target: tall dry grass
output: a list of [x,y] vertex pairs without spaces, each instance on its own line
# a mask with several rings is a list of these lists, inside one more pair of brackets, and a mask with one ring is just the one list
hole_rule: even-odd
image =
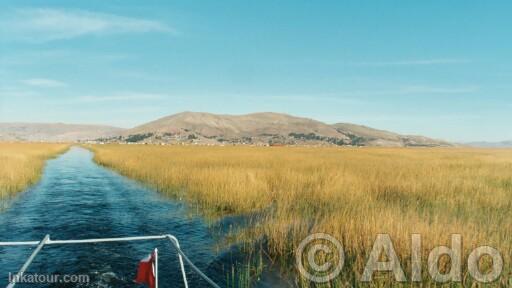
[[7,198],[23,190],[30,185],[36,182],[39,178],[46,159],[64,151],[69,146],[64,144],[30,143],[0,143],[0,199]]
[[[510,265],[512,220],[512,150],[446,149],[331,148],[293,147],[216,147],[103,145],[94,147],[96,161],[113,168],[128,176],[150,184],[163,193],[182,198],[196,205],[206,212],[219,215],[240,214],[263,211],[258,222],[238,235],[238,240],[244,241],[265,238],[271,255],[284,263],[291,264],[294,251],[302,239],[313,232],[329,233],[343,242],[347,256],[344,275],[324,287],[336,287],[355,283],[362,272],[376,235],[380,233],[390,234],[407,274],[409,265],[411,233],[421,233],[425,258],[432,247],[450,244],[450,234],[463,234],[464,255],[477,246],[488,245],[498,248],[505,259],[505,266]],[[464,285],[472,284],[469,275],[464,273]],[[310,284],[302,280],[303,287]]]

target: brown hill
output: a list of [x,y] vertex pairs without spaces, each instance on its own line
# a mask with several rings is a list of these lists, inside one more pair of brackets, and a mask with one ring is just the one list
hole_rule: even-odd
[[184,112],[162,118],[137,127],[124,131],[123,135],[147,133],[176,133],[184,131],[192,131],[206,137],[220,136],[229,138],[259,136],[264,134],[269,135],[284,135],[288,136],[289,133],[314,133],[318,135],[330,137],[344,137],[337,132],[334,128],[326,124],[312,119],[296,117],[284,114],[274,113],[269,112],[265,113],[256,113],[244,115],[218,115],[210,113],[188,112]]
[[402,135],[387,131],[379,130],[364,126],[346,123],[339,123],[331,125],[312,119],[293,116],[285,114],[268,112],[242,115],[219,115],[210,113],[188,112],[183,112],[156,120],[127,130],[111,126],[52,123],[0,123],[0,140],[15,141],[78,141],[103,139],[100,141],[113,142],[175,143],[224,144],[230,143],[237,144],[277,145],[284,144],[335,145],[373,146],[390,146],[395,147],[418,146],[430,147],[441,146],[451,146],[450,143],[425,137]]
[[352,139],[357,145],[368,146],[394,146],[398,147],[415,146],[429,147],[444,146],[451,146],[453,145],[445,141],[430,138],[422,136],[406,135],[402,135],[384,130],[380,130],[360,125],[345,123],[338,123],[332,125],[337,131],[346,135]]
[[142,141],[153,142],[163,141],[167,142],[178,141],[200,142],[215,144],[221,143],[284,144],[315,144],[338,145],[378,146],[446,146],[450,143],[419,136],[406,136],[358,125],[342,123],[331,125],[308,118],[297,117],[285,114],[268,112],[243,115],[219,115],[210,113],[184,112],[162,118],[125,131],[121,134],[130,142],[138,142]]
[[463,143],[467,146],[481,148],[512,148],[512,140],[510,141],[490,142],[481,141],[479,142],[475,142]]
[[111,126],[93,125],[66,124],[60,123],[0,123],[0,140],[5,141],[34,141],[57,142],[63,142],[85,140],[90,140],[100,138],[111,137],[120,134],[123,129]]

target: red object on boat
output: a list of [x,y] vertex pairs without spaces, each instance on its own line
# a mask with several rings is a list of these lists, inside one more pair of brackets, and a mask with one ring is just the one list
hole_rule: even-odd
[[137,275],[135,281],[136,283],[141,284],[146,284],[151,288],[155,288],[155,276],[156,272],[155,261],[156,257],[154,252],[145,258],[140,261],[138,266]]

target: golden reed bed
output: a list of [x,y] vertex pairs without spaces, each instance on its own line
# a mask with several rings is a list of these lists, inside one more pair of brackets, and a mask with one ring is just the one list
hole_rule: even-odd
[[68,145],[64,144],[22,143],[0,143],[0,199],[9,197],[23,190],[30,185],[36,182],[40,177],[45,160],[62,152],[67,149]]
[[[294,252],[302,239],[314,232],[328,233],[342,242],[346,255],[345,267],[341,276],[326,284],[313,287],[342,287],[358,284],[377,233],[390,234],[405,273],[410,276],[411,233],[420,233],[422,240],[422,253],[426,259],[429,250],[438,245],[450,245],[452,233],[462,234],[464,259],[476,246],[487,245],[495,247],[502,253],[505,263],[504,274],[493,286],[507,285],[511,265],[510,258],[512,239],[512,150],[464,149],[460,148],[428,149],[275,147],[216,147],[121,145],[98,145],[91,148],[96,152],[95,161],[148,184],[167,194],[183,198],[199,207],[207,214],[223,215],[265,211],[255,224],[237,234],[237,240],[249,242],[264,237],[268,242],[269,253],[280,262],[292,268]],[[389,287],[389,274],[384,273],[372,286]],[[467,287],[473,283],[464,266],[462,284]],[[429,283],[427,269],[423,269],[424,282]],[[300,278],[301,286],[309,286],[310,282]],[[483,257],[481,268],[485,271],[487,263]],[[448,269],[449,265],[446,259],[440,267]]]

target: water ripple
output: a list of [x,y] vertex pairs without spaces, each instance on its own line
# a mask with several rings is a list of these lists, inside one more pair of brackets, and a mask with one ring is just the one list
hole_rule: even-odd
[[[163,198],[152,190],[95,164],[92,160],[92,153],[82,148],[74,147],[65,154],[55,159],[48,161],[42,179],[38,184],[16,197],[4,211],[0,212],[0,241],[41,240],[45,234],[51,234],[52,239],[79,239],[103,237],[117,237],[141,235],[172,234],[179,238],[183,249],[200,268],[206,269],[217,257],[214,239],[205,223],[199,218],[190,217],[184,205]],[[178,287],[182,285],[175,253],[165,241],[150,241],[146,242],[74,245],[70,246],[46,246],[31,266],[28,272],[43,274],[89,274],[93,282],[84,287],[139,287],[132,283],[138,261],[156,247],[160,249],[160,287]],[[32,248],[24,247],[0,247],[0,283],[7,283],[8,273],[17,271],[30,254]],[[207,287],[194,276],[190,274],[191,287]],[[222,282],[224,275],[209,275]],[[76,287],[59,285],[54,287]]]

